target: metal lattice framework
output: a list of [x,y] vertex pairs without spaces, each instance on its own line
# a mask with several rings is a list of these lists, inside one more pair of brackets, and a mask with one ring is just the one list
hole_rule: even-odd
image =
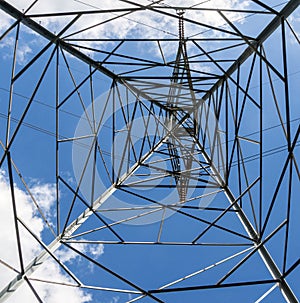
[[[10,191],[9,207],[14,230],[10,239],[1,238],[1,246],[6,247],[6,241],[15,241],[16,266],[0,255],[1,274],[5,279],[0,295],[0,302],[15,300],[17,294],[27,288],[37,302],[47,302],[47,296],[39,289],[43,285],[78,288],[92,295],[95,302],[110,302],[117,295],[120,302],[240,302],[298,302],[300,273],[299,236],[299,108],[299,39],[296,28],[299,0],[292,0],[277,4],[270,1],[225,1],[223,7],[208,1],[106,1],[95,3],[74,0],[65,5],[54,1],[53,6],[37,0],[16,4],[12,1],[0,1],[2,24],[0,28],[0,49],[7,52],[0,60],[1,143],[0,166],[6,172]],[[55,205],[48,214],[30,188],[30,178],[45,179],[55,183]],[[29,197],[36,216],[44,223],[43,233],[37,233],[23,214],[19,192],[21,187]],[[66,277],[64,281],[38,276],[46,262],[53,262]],[[32,261],[26,260],[25,242],[29,239],[40,247]],[[97,259],[91,250],[100,246],[105,248],[105,254]],[[82,260],[74,263],[63,257],[68,251]],[[23,55],[26,44],[31,50]]]

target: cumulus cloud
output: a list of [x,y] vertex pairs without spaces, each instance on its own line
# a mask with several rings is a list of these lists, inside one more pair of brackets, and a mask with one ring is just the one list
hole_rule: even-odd
[[[14,226],[13,213],[10,189],[7,179],[2,171],[0,174],[0,221],[1,227],[0,240],[3,244],[0,255],[2,260],[6,261],[15,268],[19,268],[19,266],[16,249],[16,238]],[[15,196],[18,214],[26,224],[28,224],[34,233],[40,236],[44,228],[43,220],[37,216],[37,212],[34,205],[31,201],[30,196],[16,186],[15,187]],[[32,241],[32,238],[29,233],[26,233],[21,229],[23,239],[22,244],[24,261],[29,262],[40,249],[38,244]],[[0,275],[1,283],[4,277]]]
[[[14,224],[10,187],[4,172],[0,170],[0,240],[1,244],[0,249],[0,287],[3,288],[16,274],[15,270],[19,271],[20,267],[16,241],[16,234]],[[70,301],[73,303],[82,303],[92,301],[92,296],[77,288],[32,281],[33,285],[43,302],[52,303]],[[14,185],[15,197],[18,215],[41,240],[42,233],[46,228],[44,222],[39,216],[36,208],[29,194],[24,191],[16,185]],[[50,258],[34,273],[33,277],[44,280],[65,283],[75,283],[59,266],[54,260]],[[51,184],[45,184],[37,183],[31,187],[31,191],[35,198],[46,215],[50,215],[55,199],[55,187]],[[20,227],[20,231],[23,257],[25,266],[41,251],[41,247],[25,229]],[[35,296],[26,283],[25,283],[6,302],[18,302],[31,303],[36,301]],[[103,253],[103,246],[96,247],[85,244],[77,244],[80,250],[98,257]],[[64,262],[72,262],[77,257],[74,252],[62,248],[57,252],[57,256]]]

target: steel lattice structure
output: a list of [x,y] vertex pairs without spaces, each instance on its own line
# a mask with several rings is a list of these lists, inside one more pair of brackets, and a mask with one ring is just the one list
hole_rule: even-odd
[[[96,2],[72,1],[68,2],[24,1],[1,1],[0,51],[6,49],[6,55],[1,57],[0,83],[1,121],[1,139],[0,167],[6,174],[11,196],[7,201],[14,232],[10,237],[1,237],[1,245],[6,248],[13,238],[15,266],[0,251],[1,281],[0,302],[16,302],[17,294],[27,289],[35,302],[48,302],[49,296],[41,291],[41,285],[80,289],[92,295],[94,302],[230,302],[298,302],[300,274],[299,233],[299,113],[299,41],[297,26],[300,0],[292,0],[277,4],[270,1],[224,1],[223,5],[212,1],[125,0]],[[50,180],[55,184],[55,206],[47,213],[31,187],[31,178]],[[33,212],[43,225],[43,232],[37,233],[19,203],[21,187],[29,198]],[[65,281],[42,277],[40,272],[47,262],[52,262],[65,277]],[[39,247],[31,261],[26,259],[25,241],[30,241]],[[105,247],[104,255],[96,259],[94,248]],[[63,258],[66,253],[72,253],[73,258]]]

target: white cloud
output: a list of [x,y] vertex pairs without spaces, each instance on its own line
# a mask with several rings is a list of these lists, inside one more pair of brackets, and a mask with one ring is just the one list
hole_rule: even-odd
[[[157,37],[164,38],[168,37],[174,38],[178,33],[178,20],[149,10],[138,11],[79,33],[71,38],[88,38],[93,39],[101,37],[110,38],[143,38],[150,38]],[[114,9],[118,8],[131,7],[130,5],[117,1],[104,0],[100,2],[95,0],[89,1],[85,4],[75,1],[66,1],[54,0],[50,1],[42,0],[37,2],[30,11],[31,14],[51,12],[56,12],[97,9]],[[115,17],[122,14],[123,13],[95,14],[81,16],[71,28],[67,34],[73,33]],[[209,11],[198,11],[188,10],[185,15],[186,18],[195,20],[218,28],[223,25],[225,21],[217,12]],[[67,17],[58,17],[36,18],[35,20],[53,32],[58,32],[75,17],[69,16]],[[231,9],[244,9],[248,8],[250,1],[224,0],[213,0],[202,6],[205,7]],[[192,23],[186,22],[185,27],[186,37],[196,35],[207,30],[205,27],[200,28],[199,26]],[[31,1],[23,0],[11,0],[9,2],[20,10],[24,10],[30,6]],[[142,51],[146,51],[159,57],[161,56],[157,45],[149,43],[148,47],[143,47]],[[163,47],[167,57],[176,53],[176,49],[172,43],[165,43]],[[244,22],[243,14],[237,12],[225,13],[232,20],[240,20],[237,22]],[[85,46],[96,47],[100,45],[105,49],[109,44],[105,44],[98,42],[85,42]],[[24,61],[24,57],[32,51],[28,43],[28,48],[24,47],[21,51],[20,59]],[[216,31],[201,34],[219,37],[226,35],[224,33]],[[172,1],[171,5],[182,6],[187,5],[185,0]],[[9,17],[4,17],[0,29],[8,25]],[[189,6],[196,4],[200,1],[189,1]],[[149,5],[150,1],[138,1],[144,5]],[[176,14],[172,10],[168,13]]]
[[50,210],[56,198],[56,186],[53,184],[45,184],[35,183],[30,189],[30,190],[34,197],[36,201],[39,205],[45,214],[46,216],[50,216],[51,214]]
[[113,297],[111,303],[117,303],[119,301],[119,297]]
[[7,28],[8,30],[9,24],[10,26],[13,22],[13,18],[12,18],[8,15],[2,11],[0,9],[0,16],[1,20],[0,25],[0,32],[2,35]]
[[[16,241],[16,235],[14,225],[10,188],[7,178],[2,170],[0,172],[0,244],[0,259],[10,266],[18,270],[20,269]],[[43,302],[53,303],[69,301],[73,303],[82,303],[92,301],[92,296],[77,288],[31,281]],[[38,213],[29,195],[24,191],[15,185],[14,188],[18,215],[40,239],[46,227],[43,221],[38,215]],[[72,279],[64,273],[54,260],[49,259],[32,275],[37,278],[55,282],[74,283]],[[49,214],[55,200],[55,187],[50,184],[40,184],[38,183],[30,188],[36,200],[44,211]],[[40,246],[24,228],[20,228],[23,258],[26,265],[41,251]],[[7,302],[19,302],[30,303],[35,302],[34,295],[25,282],[20,289],[7,300]],[[0,288],[3,288],[17,273],[2,264],[0,266]],[[61,253],[62,259],[70,262],[76,258],[76,256]],[[89,251],[93,254],[95,247],[84,246],[85,251]],[[103,251],[103,247],[97,250],[99,256]]]
[[[67,302],[77,303],[92,302],[92,295],[88,294],[77,288],[62,286],[60,285],[48,284],[40,282],[32,282],[35,288],[38,292],[44,302],[48,303]],[[33,276],[48,281],[56,281],[64,283],[70,283],[74,284],[73,280],[62,273],[60,269],[54,261],[48,260],[43,265]],[[16,302],[23,302],[24,302],[23,298],[22,300]],[[23,294],[19,294],[20,297],[23,297]],[[29,289],[28,294],[28,296],[30,291]],[[31,300],[27,302],[32,302]]]
[[[28,59],[28,57],[33,51],[32,47],[33,41],[29,41],[27,44],[23,43],[19,44],[17,49],[16,60],[18,64],[24,64]],[[9,36],[2,41],[5,42],[0,44],[0,49],[2,49],[4,53],[3,58],[5,59],[9,59],[13,58],[13,52],[14,48],[15,40],[13,37]],[[1,14],[0,17],[1,19]]]
[[100,245],[93,246],[89,246],[89,251],[93,257],[94,256],[96,258],[97,258],[103,254],[104,252],[104,245],[100,244]]
[[292,44],[296,44],[297,43],[297,39],[300,40],[300,13],[299,11],[295,11],[297,12],[289,16],[288,20],[297,38],[296,39],[294,35],[291,31],[287,31],[289,32],[289,39]]
[[[84,254],[90,255],[95,259],[96,259],[101,256],[104,252],[104,244],[92,245],[84,243],[72,243],[70,246]],[[77,253],[74,250],[64,247],[62,248],[56,252],[56,256],[63,262],[70,262],[74,261],[74,259],[79,257]]]
[[[0,227],[1,225],[0,242],[3,243],[0,255],[1,259],[7,262],[14,267],[19,267],[16,248],[16,238],[14,226],[13,213],[11,198],[10,188],[6,177],[5,177],[3,172],[0,172]],[[42,219],[37,216],[33,203],[31,203],[30,198],[24,191],[15,186],[15,196],[18,214],[26,224],[28,224],[34,233],[40,236],[44,228]],[[32,241],[32,237],[21,229],[22,233],[22,244],[24,261],[29,262],[40,249],[38,244]],[[0,285],[4,277],[0,275]]]

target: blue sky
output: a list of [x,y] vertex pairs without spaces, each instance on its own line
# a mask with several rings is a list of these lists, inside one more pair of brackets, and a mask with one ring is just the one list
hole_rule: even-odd
[[[121,207],[157,207],[160,203],[171,204],[179,201],[177,188],[157,188],[149,181],[150,189],[123,187],[115,192],[99,209],[100,220],[93,214],[75,233],[74,241],[101,241],[92,243],[70,244],[91,259],[86,259],[63,245],[56,252],[57,257],[86,285],[138,291],[100,266],[111,270],[146,290],[156,289],[181,278],[185,278],[171,287],[189,287],[214,284],[250,251],[244,252],[221,264],[223,260],[250,248],[252,243],[235,213],[229,211],[217,224],[234,232],[213,227],[194,245],[165,245],[109,244],[105,242],[119,242],[120,238],[129,242],[170,242],[191,243],[207,226],[206,221],[213,221],[221,212],[210,208],[227,208],[229,204],[224,192],[213,195],[206,211],[182,207],[179,212],[160,210],[122,224],[114,224],[119,220],[145,213],[140,210],[107,212],[106,208]],[[11,147],[11,156],[33,196],[53,228],[57,232],[55,156],[56,57],[55,53],[21,128]],[[159,115],[159,107],[151,108],[149,102],[141,97],[139,102],[135,93],[118,84],[126,115],[132,115],[138,103],[133,124],[126,124],[121,105],[113,117],[112,79],[97,71],[93,76],[96,123],[100,120],[102,112],[106,112],[97,135],[108,170],[112,174],[112,152],[116,152],[115,173],[121,164],[125,166],[135,163],[133,152],[126,149],[126,136],[131,125],[136,152],[147,153],[147,142],[141,151],[145,126],[142,113],[149,118],[149,108],[157,114],[159,122],[150,115],[149,140],[157,143],[160,138],[155,132],[158,124],[161,137],[164,131],[165,114]],[[285,146],[286,142],[272,93],[273,87],[285,124],[284,87],[278,77],[271,70],[271,85],[268,76],[268,68],[263,64],[263,150],[267,156],[263,158],[263,219],[265,217],[287,154]],[[138,37],[173,38],[177,31],[177,20],[150,13],[136,13],[127,17],[75,36],[80,39],[86,37],[129,38]],[[227,302],[234,301],[257,302],[275,283],[253,286],[165,293],[154,295],[164,302]],[[139,295],[131,293],[62,286],[30,280],[44,302],[57,302],[58,298],[72,298],[72,302],[94,302],[109,303],[126,302]],[[59,133],[62,139],[72,138],[79,135],[91,135],[83,108],[89,108],[88,115],[92,115],[90,82],[86,81],[79,89],[80,98],[76,92],[59,108]],[[12,133],[55,47],[51,46],[14,84],[11,131]],[[0,176],[2,210],[1,227],[7,231],[2,233],[1,240],[10,250],[0,248],[0,260],[14,267],[19,268],[12,216],[7,165],[5,161]],[[82,170],[92,138],[59,143],[59,174],[75,191],[79,181],[76,169]],[[55,237],[42,219],[22,181],[14,169],[14,178],[18,212],[21,219],[28,223],[37,236],[48,245]],[[288,28],[287,35],[291,138],[295,136],[299,124],[300,108],[297,104],[299,92],[299,44]],[[1,118],[0,139],[5,143],[6,123],[15,32],[15,28],[0,43],[1,76],[0,85]],[[59,52],[59,102],[63,101],[74,88],[74,82],[78,85],[89,74],[89,66],[65,52]],[[163,170],[172,170],[166,154],[167,146],[165,141],[146,162],[146,166],[135,171],[136,177],[129,177],[124,184],[143,179],[142,173],[152,177],[165,176],[154,184],[166,186],[175,184],[174,179],[151,166],[158,166]],[[21,24],[16,64],[16,75],[48,42]],[[299,258],[299,246],[297,238],[299,207],[296,202],[299,194],[299,181],[294,165],[293,169],[290,227],[287,262],[287,269]],[[272,279],[257,252],[239,269],[224,282],[228,283]],[[79,195],[90,204],[111,185],[99,153],[97,159],[98,182],[93,195],[89,192],[92,186],[92,161],[79,189]],[[245,163],[248,181],[243,175],[241,192],[257,179],[259,172],[259,145],[241,138],[240,144],[244,158],[251,161]],[[153,62],[162,62],[162,56],[155,42],[142,43],[128,42],[119,47],[118,54],[145,58]],[[259,141],[259,109],[247,97],[239,137]],[[289,181],[287,174],[283,179],[265,235],[271,234],[286,217],[286,207]],[[273,16],[255,16],[244,18],[244,14],[228,15],[242,32],[255,37]],[[51,258],[34,274],[34,278],[76,285],[70,276]],[[281,33],[278,29],[264,44],[266,58],[283,74],[281,43]],[[281,270],[283,265],[285,230],[284,226],[266,245]],[[61,228],[65,225],[74,194],[59,180],[59,193]],[[86,5],[74,2],[58,8],[58,2],[47,3],[40,1],[31,13],[89,9]],[[21,227],[23,255],[27,263],[40,252],[41,246]],[[88,46],[107,52],[117,46],[117,42],[79,42],[82,51],[95,60],[102,60],[107,55],[83,49]],[[58,33],[70,18],[35,18],[40,24]],[[206,32],[187,22],[185,36],[206,37],[227,37],[225,33]],[[257,58],[248,91],[259,104],[259,60]],[[190,68],[201,72],[195,76],[211,73],[222,75],[222,71],[211,63],[190,63]],[[204,201],[196,197],[214,190],[197,188],[189,191],[190,200],[185,206],[200,207]],[[248,46],[244,45],[211,55],[216,59],[234,59]],[[6,302],[15,302],[22,297],[31,303],[36,299],[26,284]],[[166,61],[175,60],[178,42],[164,42],[162,46]],[[171,75],[173,67],[152,69],[134,73],[133,76]],[[229,8],[258,9],[257,5],[249,1],[237,2],[228,0],[222,4]],[[231,191],[238,197],[238,165],[233,165],[229,181]],[[78,217],[87,207],[77,198],[66,226]],[[202,21],[220,27],[225,21],[217,14],[201,14]],[[240,68],[240,84],[246,88],[252,56]],[[300,278],[299,267],[287,279],[296,295],[300,296],[297,284]],[[16,273],[2,264],[1,287],[5,286]],[[251,223],[255,225],[249,195],[243,197],[243,208]],[[262,302],[285,302],[277,286]],[[259,181],[251,189],[254,211],[259,214]],[[87,24],[98,20],[95,15],[89,19],[84,16],[67,34],[77,31]],[[189,55],[199,59],[207,59],[192,42],[186,47]],[[229,110],[229,149],[234,145],[233,117]],[[132,68],[112,63],[104,66],[118,74]],[[223,101],[218,126],[221,130],[225,130],[225,101]],[[1,12],[2,24],[0,34],[14,21]],[[235,106],[236,85],[228,80],[228,92]],[[299,25],[299,9],[289,19],[297,32]],[[198,166],[203,157],[196,154],[192,167],[197,173],[201,173]],[[198,43],[209,52],[217,46],[212,42]],[[113,148],[112,129],[114,118],[118,133]],[[199,245],[203,243],[234,243],[240,246]],[[193,144],[175,139],[178,151],[182,154],[182,144]],[[21,11],[28,3],[10,1]],[[124,57],[112,56],[108,61],[125,61]],[[145,297],[136,302],[155,302],[151,297]],[[225,152],[224,135],[222,135],[220,151]],[[197,18],[196,12],[187,12],[187,18]],[[166,93],[170,87],[163,87],[154,92]],[[239,90],[239,108],[245,95]],[[203,179],[213,182],[214,178],[204,175]],[[206,270],[188,278],[189,275],[202,269]],[[225,70],[232,62],[221,63]],[[105,227],[105,223],[112,224],[112,231]],[[130,106],[123,101],[128,94]],[[239,160],[235,151],[232,162]],[[157,85],[157,79],[152,79],[149,83]],[[126,155],[122,162],[118,160],[121,155]],[[224,47],[237,42],[225,42]],[[139,83],[128,80],[131,86]],[[231,79],[238,79],[235,71]],[[299,157],[299,146],[294,155]],[[139,90],[147,88],[143,83]],[[160,218],[166,215],[162,225]],[[200,124],[204,116],[199,115]],[[98,231],[84,233],[94,229]]]

